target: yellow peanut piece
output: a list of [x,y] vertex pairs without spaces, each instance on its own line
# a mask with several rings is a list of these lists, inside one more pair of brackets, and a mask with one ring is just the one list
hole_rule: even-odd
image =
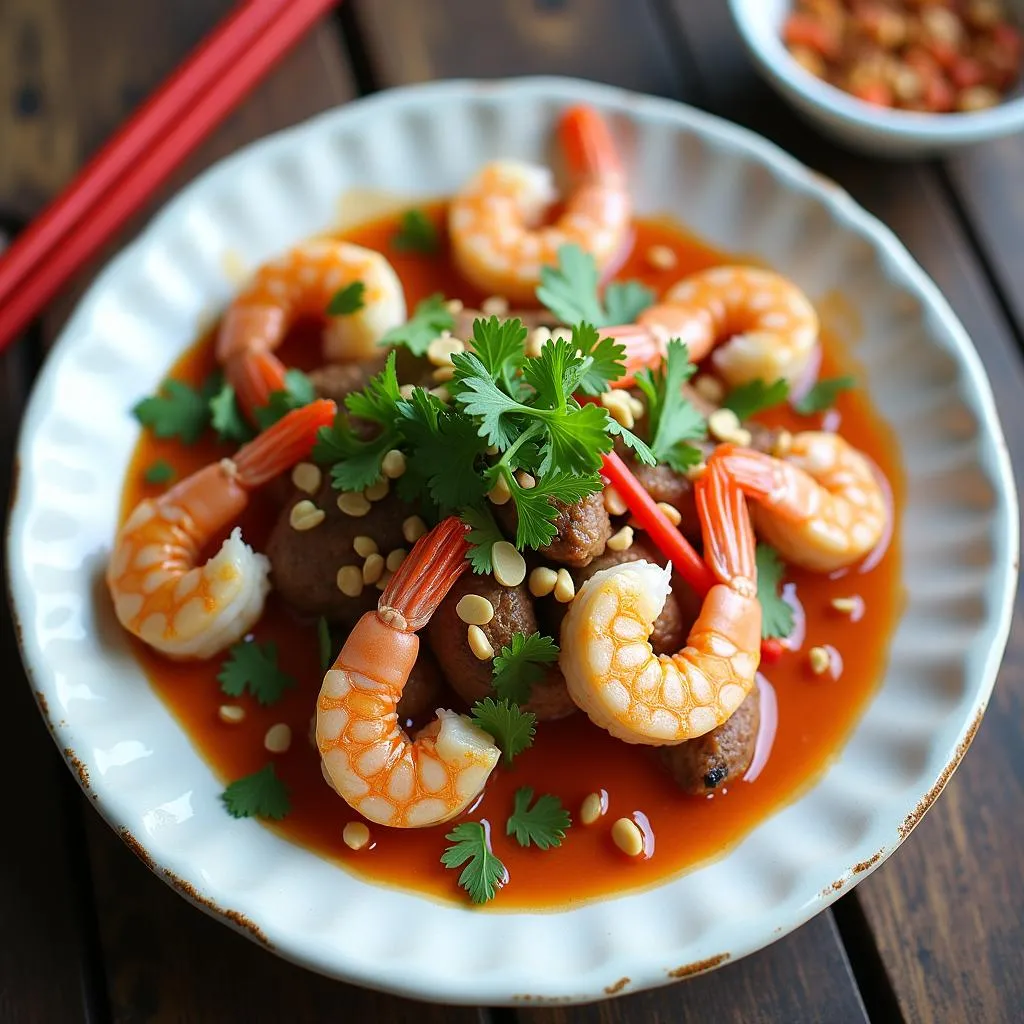
[[343,841],[348,847],[354,851],[358,851],[364,848],[369,844],[370,838],[370,832],[366,824],[362,822],[349,822],[344,827],[342,834]]
[[484,626],[494,618],[494,609],[492,604],[488,599],[476,594],[465,594],[456,605],[456,613],[463,622],[471,625]]
[[582,801],[579,814],[580,820],[584,825],[591,825],[597,822],[607,811],[607,795],[593,791]]
[[297,464],[292,471],[291,478],[294,485],[297,489],[309,494],[315,494],[322,484],[322,472],[319,467],[312,463],[305,462]]
[[496,505],[504,505],[511,499],[511,490],[506,478],[502,475],[498,479],[495,485],[488,494],[489,500]]
[[267,730],[264,739],[264,746],[267,751],[273,753],[285,753],[290,747],[292,740],[292,731],[289,725],[285,723],[276,723]]
[[662,244],[656,244],[648,247],[645,254],[646,261],[653,269],[662,270],[670,270],[676,267],[678,258],[674,250],[669,246]]
[[510,308],[508,299],[502,296],[490,296],[485,298],[481,305],[481,312],[488,316],[495,316],[502,317],[508,314]]
[[391,573],[397,570],[407,556],[407,550],[403,548],[395,548],[387,556],[385,563],[387,570]]
[[289,515],[290,526],[296,531],[303,532],[314,528],[324,521],[326,513],[306,498],[296,503],[292,508]]
[[239,705],[226,705],[219,706],[218,713],[219,719],[226,724],[239,724],[245,719],[246,715],[245,708]]
[[378,553],[374,553],[367,557],[364,563],[362,571],[362,579],[365,584],[369,585],[378,582],[383,574],[385,567],[385,562],[383,557]]
[[539,598],[551,594],[557,582],[558,576],[556,570],[546,567],[537,567],[530,574],[528,587],[532,595]]
[[476,658],[482,661],[486,661],[491,660],[494,656],[494,650],[482,629],[477,625],[469,625],[467,632],[467,636],[469,647]]
[[343,513],[351,517],[363,517],[370,511],[370,503],[362,492],[342,492],[336,500],[337,507]]
[[622,852],[631,857],[639,856],[643,852],[644,844],[643,834],[635,822],[629,818],[620,818],[615,821],[611,830],[612,838],[615,844]]
[[725,397],[725,387],[717,378],[705,374],[697,377],[693,383],[694,390],[703,398],[716,405],[720,405]]
[[682,518],[681,514],[676,507],[665,502],[658,502],[657,507],[673,525],[677,527],[680,525]]
[[634,533],[633,528],[627,525],[623,527],[609,538],[606,545],[610,550],[618,552],[619,551],[628,550],[632,545],[634,541]]
[[858,600],[853,597],[837,597],[832,599],[830,603],[832,608],[838,612],[848,615],[852,615],[858,608]]
[[525,490],[532,489],[536,486],[536,479],[528,472],[521,470],[515,474],[517,482],[521,488]]
[[374,483],[364,490],[364,496],[371,502],[381,501],[388,493],[390,488],[390,483],[386,476]]
[[340,567],[336,576],[336,584],[339,590],[348,597],[357,597],[361,595],[364,586],[362,570],[358,567],[353,565]]
[[831,655],[827,648],[819,646],[814,646],[808,652],[808,659],[812,672],[816,675],[821,675],[827,672],[831,667]]
[[403,521],[402,528],[403,537],[408,543],[413,544],[428,531],[423,519],[418,516],[410,516]]
[[376,541],[370,537],[365,535],[358,535],[353,540],[353,548],[358,556],[365,559],[371,555],[377,553],[379,549]]
[[452,367],[452,355],[465,352],[465,344],[457,338],[441,336],[430,342],[427,348],[427,359],[434,367]]
[[606,511],[611,515],[624,515],[628,510],[628,506],[617,490],[613,485],[607,485],[603,491],[603,501]]
[[501,585],[509,587],[518,586],[526,578],[526,562],[520,552],[508,541],[500,541],[493,544],[491,553],[494,577]]
[[573,579],[565,568],[560,568],[557,573],[557,577],[553,592],[555,599],[560,603],[569,603],[575,598],[575,585]]
[[396,449],[392,449],[387,452],[382,460],[382,471],[387,478],[392,479],[396,479],[400,477],[405,473],[407,466],[406,458],[403,452]]

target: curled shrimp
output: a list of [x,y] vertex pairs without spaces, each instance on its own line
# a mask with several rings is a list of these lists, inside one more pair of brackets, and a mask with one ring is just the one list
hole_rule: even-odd
[[660,303],[640,313],[636,324],[604,329],[602,333],[623,342],[627,350],[627,374],[615,386],[629,386],[634,372],[661,359],[669,339],[677,337],[688,345],[690,357],[695,363],[711,355],[713,365],[728,385],[736,386],[759,378],[769,383],[782,377],[794,385],[801,382],[818,350],[819,320],[812,303],[795,284],[773,272],[742,266],[723,266],[696,273],[671,286]]
[[[322,340],[326,361],[369,359],[375,352],[376,344],[387,330],[406,321],[406,308],[402,284],[388,261],[380,253],[347,242],[325,239],[305,242],[260,268],[227,310],[218,335],[216,354],[247,415],[252,418],[254,410],[267,404],[270,394],[285,387],[285,367],[273,354],[295,322],[303,317],[328,317]],[[326,310],[336,292],[353,284],[363,284],[362,307],[348,315],[328,316]]]
[[423,627],[466,567],[465,525],[451,516],[419,540],[389,582],[375,611],[365,614],[354,627],[322,684],[316,710],[316,740],[327,780],[351,807],[375,823],[398,827],[424,827],[446,821],[465,809],[481,792],[501,753],[491,737],[458,713],[438,709],[436,719],[411,740],[398,723],[396,708],[419,651],[418,629]]
[[542,219],[557,197],[550,168],[506,159],[487,164],[451,202],[448,219],[453,258],[463,276],[484,292],[502,295],[515,302],[533,302],[542,266],[556,263],[559,247],[573,242],[593,256],[601,273],[608,272],[629,239],[632,207],[624,173],[611,133],[595,109],[579,105],[564,112],[559,125],[560,143],[574,181],[556,222],[541,226]]
[[310,454],[319,427],[332,424],[336,409],[334,402],[321,400],[291,412],[230,458],[210,465],[185,478],[157,498],[144,500],[133,510],[117,534],[106,577],[118,620],[127,630],[161,653],[176,659],[206,659],[243,637],[260,617],[269,586],[270,561],[254,551],[243,540],[237,526],[206,564],[196,564],[203,548],[242,513],[252,491]]
[[880,543],[889,527],[891,514],[886,495],[869,460],[837,434],[808,431],[794,434],[791,446],[783,458],[727,445],[715,451],[741,489],[757,504],[753,513],[757,531],[791,563],[816,572],[830,572],[856,563]]
[[624,563],[596,573],[578,592],[562,625],[560,664],[572,699],[597,725],[624,742],[657,745],[677,744],[709,732],[730,717],[753,687],[760,658],[761,607],[757,598],[754,536],[744,496],[713,453],[695,489],[705,546],[705,555],[718,582],[710,588],[684,648],[675,654],[655,656],[648,640],[670,590],[671,570],[643,561]]

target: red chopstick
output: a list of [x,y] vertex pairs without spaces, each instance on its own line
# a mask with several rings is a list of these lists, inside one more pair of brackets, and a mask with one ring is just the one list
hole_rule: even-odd
[[0,292],[0,347],[1,351],[75,272],[125,223],[184,159],[337,0],[252,0],[228,19],[195,54],[130,121],[106,151],[94,160],[66,194],[46,212],[37,236],[35,226],[22,235],[28,256],[20,255],[11,272],[6,268],[15,246],[0,261],[0,281],[15,280],[14,292]]

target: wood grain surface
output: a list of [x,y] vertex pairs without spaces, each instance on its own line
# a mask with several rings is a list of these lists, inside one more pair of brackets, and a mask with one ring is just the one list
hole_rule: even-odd
[[[17,823],[17,841],[0,844],[0,1022],[103,1021],[397,1021],[565,1024],[715,1021],[1018,1021],[1024,1018],[1024,887],[1020,886],[1020,823],[1024,818],[1024,679],[1024,626],[1018,601],[1011,642],[990,711],[951,785],[900,851],[834,908],[757,955],[662,990],[622,998],[588,1007],[499,1010],[428,1006],[334,983],[289,965],[194,909],[135,858],[78,792],[48,735],[21,670],[10,620],[0,623],[0,669],[8,688],[9,735],[0,746],[0,778],[31,778],[31,786],[8,786],[8,820]],[[207,165],[246,142],[373,88],[446,77],[547,73],[573,75],[685,100],[756,129],[836,181],[895,230],[942,289],[972,335],[992,380],[1016,472],[1024,472],[1024,369],[1019,342],[1024,335],[1024,205],[1018,190],[1024,153],[1022,137],[973,148],[943,163],[892,164],[851,156],[814,135],[757,77],[719,0],[347,0],[341,16],[321,24],[213,136],[122,234],[50,308],[28,338],[0,359],[0,479],[8,479],[11,448],[27,390],[40,359],[96,268],[139,229],[164,200]],[[231,6],[231,0],[0,0],[0,214],[33,215]]]

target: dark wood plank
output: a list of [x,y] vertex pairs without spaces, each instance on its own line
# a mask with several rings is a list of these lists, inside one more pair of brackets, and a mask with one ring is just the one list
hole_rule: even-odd
[[[1024,668],[1024,635],[1018,598],[1014,628],[990,710],[965,761],[935,809],[901,850],[856,890],[904,1017],[915,1022],[974,1018],[989,1021],[1018,1020],[1024,1001],[1024,979],[1020,971],[1020,922],[1024,914],[1024,896],[1018,883],[1019,823],[1024,812],[1024,755],[1018,738],[1024,707],[1020,683]],[[1020,401],[1024,373],[1013,335],[934,167],[884,164],[855,158],[818,140],[775,99],[757,79],[723,9],[676,0],[675,14],[706,88],[707,106],[779,140],[798,156],[832,177],[894,229],[947,296],[973,338],[991,379],[1018,478],[1024,467],[1024,413]]]
[[[692,97],[691,84],[677,72],[679,57],[670,50],[654,5],[617,3],[612,0],[566,0],[558,3],[526,5],[501,4],[487,7],[486,32],[473,36],[474,46],[464,44],[483,8],[472,0],[436,0],[418,22],[413,12],[421,7],[404,0],[357,0],[355,9],[373,74],[381,88],[430,77],[505,76],[524,72],[572,74],[639,89]],[[830,914],[818,921],[737,965],[727,966],[688,985],[626,999],[600,1008],[537,1011],[536,1019],[579,1024],[586,1021],[717,1019],[742,1021],[807,1019],[858,1020],[864,1010]],[[625,51],[629,60],[621,63],[613,56]]]

